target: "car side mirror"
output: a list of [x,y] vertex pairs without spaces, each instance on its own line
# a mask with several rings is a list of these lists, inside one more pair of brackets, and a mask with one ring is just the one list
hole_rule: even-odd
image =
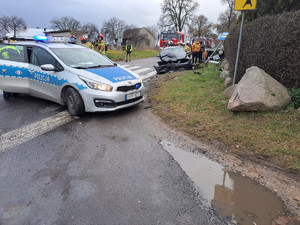
[[55,67],[51,64],[43,64],[45,65],[41,65],[41,69],[47,71],[55,71]]

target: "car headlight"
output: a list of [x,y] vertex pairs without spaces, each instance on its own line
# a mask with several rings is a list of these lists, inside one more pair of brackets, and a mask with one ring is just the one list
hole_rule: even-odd
[[81,76],[80,79],[82,79],[86,84],[89,88],[102,91],[108,91],[108,92],[112,91],[113,87],[109,85],[101,83],[96,82],[82,78]]

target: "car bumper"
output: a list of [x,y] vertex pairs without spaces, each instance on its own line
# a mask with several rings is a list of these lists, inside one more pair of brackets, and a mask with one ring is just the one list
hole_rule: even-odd
[[[115,111],[124,108],[130,107],[134,105],[138,104],[144,101],[144,87],[143,85],[140,89],[127,92],[103,92],[91,89],[85,89],[80,91],[80,93],[83,99],[85,106],[85,111],[88,112],[98,112]],[[127,99],[126,101],[126,96],[128,96],[129,95],[133,95],[133,99]]]

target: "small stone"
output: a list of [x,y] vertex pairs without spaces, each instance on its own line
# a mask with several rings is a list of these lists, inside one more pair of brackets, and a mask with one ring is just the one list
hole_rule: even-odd
[[299,202],[300,202],[300,196],[296,196],[294,199]]

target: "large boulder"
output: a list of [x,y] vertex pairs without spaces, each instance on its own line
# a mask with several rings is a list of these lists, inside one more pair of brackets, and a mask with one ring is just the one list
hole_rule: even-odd
[[229,100],[228,109],[232,111],[268,111],[279,110],[286,106],[290,103],[291,99],[287,90],[285,87],[261,69],[255,66],[250,67],[252,68],[247,69],[245,74],[238,84],[234,92]]

